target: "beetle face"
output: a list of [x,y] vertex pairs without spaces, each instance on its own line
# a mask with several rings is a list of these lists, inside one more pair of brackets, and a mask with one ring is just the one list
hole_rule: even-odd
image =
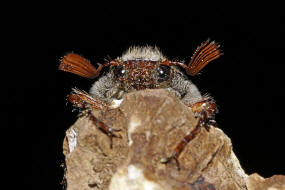
[[[175,67],[179,67],[185,70],[187,74],[194,76],[198,74],[208,63],[216,59],[222,55],[218,45],[214,41],[210,42],[208,39],[198,47],[191,58],[189,64],[184,64],[184,62],[174,61],[169,60],[161,53],[157,47],[146,46],[142,47],[136,46],[130,47],[123,55],[105,63],[96,68],[86,59],[78,54],[70,53],[63,57],[58,69],[73,73],[86,78],[92,79],[96,78],[104,67],[110,67],[110,71],[94,83],[90,91],[93,96],[99,98],[104,99],[104,101],[111,102],[113,97],[119,99],[126,93],[131,91],[158,88],[166,88],[173,91],[180,98],[183,96],[184,101],[188,102],[192,102],[192,99],[186,96],[193,96],[193,92],[196,87]],[[196,95],[200,96],[198,91]]]
[[159,61],[139,60],[131,60],[127,61],[124,61],[123,63],[113,67],[113,72],[115,80],[121,83],[121,87],[128,91],[132,89],[139,90],[141,90],[149,88],[159,88],[163,86],[166,86],[169,82],[171,78],[171,69],[170,67],[165,65],[161,65]]

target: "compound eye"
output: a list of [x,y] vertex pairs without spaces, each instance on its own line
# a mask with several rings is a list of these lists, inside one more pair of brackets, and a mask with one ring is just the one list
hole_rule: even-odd
[[160,65],[158,68],[157,73],[158,71],[158,82],[163,82],[168,80],[170,76],[170,67],[165,65]]
[[124,76],[124,75],[126,71],[123,66],[115,66],[114,70],[113,70],[115,77],[119,78],[120,77]]

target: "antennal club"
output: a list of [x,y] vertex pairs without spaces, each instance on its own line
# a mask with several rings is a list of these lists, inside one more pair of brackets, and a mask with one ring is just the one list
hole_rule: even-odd
[[104,66],[100,65],[99,66],[97,69],[91,64],[89,60],[77,54],[73,53],[69,53],[62,58],[59,67],[60,70],[76,74],[83,77],[87,78],[92,79],[97,77]]
[[222,55],[220,48],[219,50],[220,45],[216,44],[215,41],[210,42],[208,39],[207,41],[203,42],[196,50],[191,58],[190,62],[187,69],[186,70],[188,74],[193,76],[197,74],[210,62],[216,59]]
[[188,66],[181,62],[173,62],[167,61],[163,62],[163,64],[168,65],[176,65],[180,66],[184,69],[186,70],[187,74],[191,75],[192,76],[196,75],[210,62],[216,59],[222,55],[220,48],[219,50],[220,45],[219,45],[214,41],[210,42],[208,39],[207,41],[203,42],[195,51],[192,57]]

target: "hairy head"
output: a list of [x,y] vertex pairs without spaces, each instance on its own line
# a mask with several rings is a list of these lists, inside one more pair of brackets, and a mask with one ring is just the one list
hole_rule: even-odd
[[180,86],[180,91],[183,92],[188,88],[185,83],[181,82],[183,80],[188,80],[178,76],[182,75],[182,73],[178,71],[177,67],[184,69],[186,73],[193,76],[197,74],[210,62],[218,58],[221,54],[219,47],[214,41],[210,42],[208,39],[198,47],[191,58],[189,64],[185,64],[182,62],[172,61],[165,57],[157,47],[145,46],[141,47],[137,46],[130,47],[123,55],[105,63],[96,68],[90,63],[90,61],[77,54],[71,53],[64,56],[59,67],[59,69],[79,75],[90,79],[96,78],[104,67],[109,67],[108,78],[107,82],[105,79],[97,80],[102,82],[96,84],[92,92],[98,91],[102,91],[104,97],[105,90],[106,91],[114,92],[119,90],[120,91],[129,92],[134,90],[138,90],[158,88],[179,88],[172,85]]
[[140,90],[148,88],[159,88],[163,86],[167,86],[170,80],[172,72],[171,67],[167,65],[163,65],[163,62],[167,59],[163,55],[158,49],[157,47],[150,47],[152,46],[139,47],[135,46],[130,48],[120,57],[113,61],[118,64],[111,65],[111,70],[113,74],[115,80],[121,83],[121,87],[125,89],[125,90],[132,89]]

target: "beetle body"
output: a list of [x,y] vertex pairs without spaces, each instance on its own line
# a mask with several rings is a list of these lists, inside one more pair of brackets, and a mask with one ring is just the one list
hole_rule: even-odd
[[121,137],[113,132],[120,131],[108,126],[95,117],[92,113],[92,109],[102,109],[105,107],[112,107],[112,102],[123,99],[124,94],[134,91],[148,89],[157,89],[161,88],[166,89],[172,92],[186,105],[190,107],[198,119],[196,127],[179,142],[175,149],[169,157],[165,157],[161,159],[161,163],[167,163],[173,159],[176,161],[178,169],[180,169],[178,157],[184,148],[199,132],[203,126],[209,131],[210,125],[215,125],[214,117],[217,110],[215,102],[208,96],[202,96],[198,89],[184,73],[178,69],[179,67],[185,70],[188,75],[196,76],[205,65],[221,56],[221,52],[218,45],[213,41],[207,40],[200,45],[194,53],[188,65],[182,62],[172,61],[166,58],[158,49],[149,46],[141,47],[130,47],[122,56],[107,62],[97,68],[92,65],[90,61],[77,54],[71,53],[63,57],[59,69],[79,75],[83,77],[93,79],[99,76],[101,70],[105,67],[109,68],[99,79],[94,82],[90,90],[89,94],[83,91],[76,89],[68,96],[69,101],[82,110],[82,114],[88,116],[94,124],[111,138],[111,147],[112,145],[112,137]]

